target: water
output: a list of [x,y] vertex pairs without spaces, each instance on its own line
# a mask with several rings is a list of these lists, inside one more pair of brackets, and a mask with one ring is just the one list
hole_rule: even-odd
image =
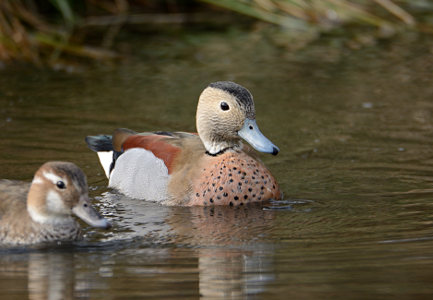
[[[36,168],[46,160],[66,160],[75,162],[86,172],[96,207],[115,224],[111,231],[95,230],[84,225],[85,241],[55,248],[0,249],[0,281],[1,299],[84,298],[144,298],[161,299],[182,298],[321,299],[430,299],[433,294],[433,101],[433,42],[430,37],[408,34],[392,42],[384,42],[354,50],[334,45],[337,39],[322,40],[309,48],[293,53],[287,51],[274,37],[258,32],[249,33],[231,31],[208,33],[194,32],[175,36],[151,36],[134,44],[134,56],[114,66],[105,66],[69,73],[19,67],[0,71],[0,178],[30,180]],[[159,130],[195,131],[195,109],[199,93],[210,81],[233,80],[249,88],[255,97],[258,123],[263,133],[282,150],[278,156],[261,155],[262,159],[278,180],[285,195],[284,201],[268,203],[265,207],[217,208],[200,208],[166,207],[125,197],[107,189],[104,175],[95,155],[85,145],[84,136],[111,132],[118,127],[127,127],[138,131]]]

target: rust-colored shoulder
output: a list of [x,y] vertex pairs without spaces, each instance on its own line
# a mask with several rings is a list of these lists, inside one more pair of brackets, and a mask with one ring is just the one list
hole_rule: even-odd
[[154,134],[150,135],[144,135],[137,134],[135,135],[128,135],[122,144],[123,151],[133,148],[142,148],[152,152],[155,156],[163,160],[168,170],[169,175],[173,171],[174,165],[174,160],[181,150],[181,148],[169,142],[172,138],[170,136]]
[[134,131],[129,129],[123,128],[119,128],[114,131],[112,138],[113,149],[118,152],[121,152],[123,144],[127,138],[133,135],[138,134]]

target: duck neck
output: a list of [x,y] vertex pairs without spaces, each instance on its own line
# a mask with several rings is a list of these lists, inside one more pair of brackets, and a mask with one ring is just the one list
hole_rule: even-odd
[[202,141],[205,147],[206,151],[206,153],[210,155],[215,156],[219,155],[231,149],[235,150],[239,150],[242,149],[242,143],[239,139],[236,143],[234,142],[220,141],[204,141],[202,138]]

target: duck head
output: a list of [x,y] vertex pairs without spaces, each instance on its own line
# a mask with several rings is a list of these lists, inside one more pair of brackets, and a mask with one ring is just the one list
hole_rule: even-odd
[[216,155],[230,148],[239,149],[242,147],[241,138],[248,142],[252,147],[261,152],[270,153],[274,155],[278,154],[279,150],[276,146],[261,133],[255,119],[255,109],[252,95],[247,89],[233,82],[227,81],[213,82],[201,93],[197,109],[196,122],[198,133],[208,153],[212,155]]
[[91,204],[88,195],[88,189],[86,177],[82,170],[73,163],[65,162],[48,162],[41,166],[34,176],[27,198],[27,208],[30,215],[34,221],[41,223],[59,224],[71,221],[71,215],[75,215],[91,226],[96,227],[107,228],[111,227],[109,222],[98,214]]

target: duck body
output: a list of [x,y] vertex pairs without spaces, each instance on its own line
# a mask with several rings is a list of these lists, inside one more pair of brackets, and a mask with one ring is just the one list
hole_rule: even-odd
[[99,215],[89,202],[87,194],[87,184],[84,174],[78,167],[71,163],[57,162],[50,162],[45,164],[39,169],[31,183],[8,180],[0,180],[0,245],[26,245],[44,243],[73,241],[81,238],[81,231],[79,225],[71,215],[74,214],[92,226],[106,228],[111,227],[109,223]]
[[282,194],[274,177],[258,158],[252,148],[240,141],[240,132],[245,132],[243,138],[260,151],[277,154],[279,149],[261,134],[255,122],[255,114],[251,94],[244,88],[232,82],[217,82],[209,86],[201,95],[197,111],[197,123],[198,133],[174,132],[151,132],[139,133],[126,129],[117,129],[113,135],[87,136],[86,141],[90,148],[98,153],[102,165],[109,180],[109,186],[131,197],[156,201],[168,205],[192,206],[197,205],[241,205],[252,202],[260,202],[272,199],[280,199]]
[[[108,174],[110,187],[115,188],[126,195],[135,198],[151,200],[170,205],[190,206],[195,205],[241,205],[252,202],[259,202],[271,199],[279,199],[281,194],[276,180],[264,165],[255,155],[254,151],[245,144],[242,150],[229,149],[220,154],[215,156],[207,154],[202,142],[196,134],[180,132],[170,133],[136,133],[123,129],[118,129],[114,134],[114,140],[119,135],[123,135],[124,140],[122,144],[123,151],[114,162],[114,167]],[[108,161],[106,169],[113,162]],[[103,139],[110,139],[106,135]]]

